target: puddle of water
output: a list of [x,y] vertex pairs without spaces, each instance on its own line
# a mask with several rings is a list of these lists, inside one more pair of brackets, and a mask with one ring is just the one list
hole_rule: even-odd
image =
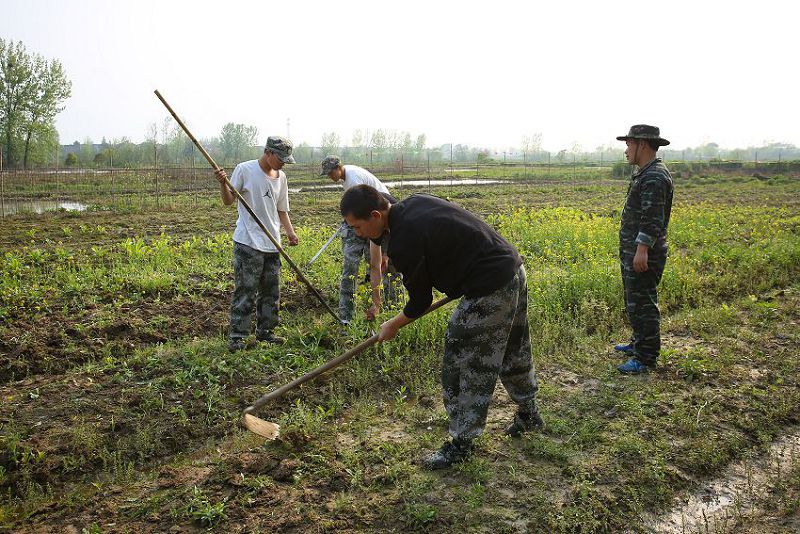
[[791,469],[800,458],[800,428],[775,441],[762,457],[743,461],[727,468],[721,477],[707,483],[699,490],[688,496],[684,503],[662,516],[648,521],[645,527],[652,532],[678,534],[701,531],[708,528],[713,533],[718,526],[731,522],[737,515],[753,508],[758,497],[765,495],[780,473]]
[[78,202],[67,200],[6,200],[3,206],[3,215],[13,215],[19,213],[32,213],[41,214],[47,211],[53,211],[61,209],[72,211],[85,211],[89,205]]
[[430,181],[426,180],[415,180],[401,181],[383,182],[388,188],[392,188],[410,186],[420,186],[443,187],[466,185],[471,185],[494,184],[501,183],[501,180],[475,179],[450,179],[446,180],[435,180]]
[[[460,179],[414,180],[392,181],[383,182],[387,188],[418,187],[445,187],[465,185],[478,185],[502,183],[502,180],[478,179]],[[338,184],[326,184],[328,185],[311,186],[307,186],[300,188],[289,188],[289,192],[295,193],[315,191],[332,190],[337,190],[343,187]]]

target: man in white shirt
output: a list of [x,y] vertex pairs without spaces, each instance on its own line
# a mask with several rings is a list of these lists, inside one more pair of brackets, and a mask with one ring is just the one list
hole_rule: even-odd
[[[229,350],[236,351],[245,348],[244,340],[249,334],[254,304],[256,309],[256,340],[272,343],[280,343],[285,341],[272,332],[278,323],[279,290],[281,261],[279,252],[243,205],[238,205],[238,219],[233,236],[234,244],[233,262],[235,283],[230,312]],[[260,159],[243,162],[237,165],[230,180],[232,186],[241,194],[276,241],[280,244],[280,226],[284,227],[290,245],[298,245],[298,239],[289,217],[288,188],[286,174],[281,170],[285,163],[295,163],[292,153],[293,146],[290,140],[277,136],[270,136]],[[216,174],[221,187],[221,199],[226,206],[232,204],[236,198],[226,184],[227,173],[220,169]]]
[[[354,313],[354,295],[362,255],[370,266],[369,276],[372,287],[372,305],[366,312],[367,319],[372,319],[379,313],[381,306],[380,282],[382,277],[387,303],[395,301],[398,297],[400,283],[399,276],[388,264],[388,258],[381,252],[381,248],[368,240],[357,236],[354,230],[345,224],[342,241],[343,266],[340,286],[339,315],[343,321],[348,322],[352,320]],[[345,191],[354,186],[363,184],[371,186],[384,195],[392,204],[396,201],[390,194],[385,185],[369,171],[356,165],[342,165],[340,157],[330,154],[322,161],[320,176],[326,176],[335,183],[341,182]]]

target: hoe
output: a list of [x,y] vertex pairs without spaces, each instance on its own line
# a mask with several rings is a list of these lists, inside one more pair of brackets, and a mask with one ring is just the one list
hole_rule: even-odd
[[[342,364],[374,344],[378,342],[378,333],[370,337],[346,352],[276,390],[262,396],[243,411],[243,422],[246,428],[257,435],[273,440],[277,438],[279,433],[279,425],[259,418],[253,415],[256,410],[268,402],[280,397],[292,389]],[[451,298],[447,297],[437,301],[426,310],[423,316],[450,302]]]

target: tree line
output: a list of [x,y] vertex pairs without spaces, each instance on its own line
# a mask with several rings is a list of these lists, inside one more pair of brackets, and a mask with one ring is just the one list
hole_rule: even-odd
[[[198,155],[193,145],[169,116],[149,126],[144,143],[135,143],[126,137],[95,143],[90,139],[61,147],[54,123],[56,115],[64,109],[64,102],[71,96],[71,83],[59,61],[28,52],[22,43],[0,39],[0,163],[7,168],[62,165],[81,167],[133,167],[155,165],[187,166],[193,163]],[[576,141],[557,151],[543,151],[541,132],[521,137],[519,145],[498,150],[451,143],[428,148],[426,134],[380,129],[355,129],[347,142],[336,131],[324,132],[317,148],[303,142],[296,146],[295,153],[298,160],[307,163],[322,159],[327,154],[338,154],[351,163],[367,163],[393,161],[399,159],[488,163],[496,162],[561,163],[609,161],[621,161],[623,149],[617,142],[586,150]],[[800,160],[800,148],[786,143],[772,143],[744,148],[724,149],[714,142],[683,149],[665,148],[659,152],[664,159],[674,161],[761,161]],[[251,125],[229,122],[223,126],[218,136],[202,140],[208,151],[222,164],[229,165],[258,157],[263,149],[257,128]]]
[[[576,142],[568,148],[550,152],[533,143],[500,150],[483,148],[457,143],[428,147],[424,143],[424,134],[417,137],[421,141],[410,144],[388,145],[363,141],[359,144],[342,144],[338,135],[326,133],[316,147],[303,142],[295,146],[294,154],[299,163],[316,163],[329,154],[338,154],[345,162],[360,164],[396,163],[404,159],[408,164],[413,162],[489,164],[503,163],[554,164],[559,165],[597,163],[611,164],[624,162],[623,147],[611,144],[586,151]],[[90,138],[66,146],[60,164],[70,167],[93,168],[105,167],[130,168],[158,165],[163,166],[187,167],[193,164],[202,165],[202,157],[190,141],[169,118],[165,117],[163,123],[150,125],[146,141],[136,144],[126,137],[94,143]],[[800,148],[788,143],[771,143],[739,149],[724,149],[713,142],[684,149],[660,149],[658,155],[668,161],[707,162],[743,161],[800,161]],[[232,166],[242,161],[258,158],[264,148],[257,127],[238,123],[226,123],[218,136],[201,139],[202,144],[220,165]],[[52,156],[47,165],[53,165]]]

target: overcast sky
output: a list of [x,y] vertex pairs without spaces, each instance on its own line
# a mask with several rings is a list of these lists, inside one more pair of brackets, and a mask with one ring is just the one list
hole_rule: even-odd
[[319,145],[323,132],[335,131],[349,144],[354,129],[391,129],[427,135],[429,147],[451,142],[501,149],[520,145],[522,136],[542,132],[544,148],[553,151],[579,144],[585,150],[612,143],[634,123],[656,124],[677,149],[715,140],[728,149],[777,140],[800,145],[798,2],[762,0],[758,2],[700,1],[641,2],[621,1],[479,2],[457,1],[288,1],[0,0],[0,38],[22,41],[29,51],[60,60],[73,84],[72,95],[56,122],[63,143],[126,136],[137,142],[145,138],[150,123],[163,121],[166,111],[152,93],[157,87],[198,137],[216,136],[227,121],[257,125],[261,143],[272,133],[290,134],[294,142]]

